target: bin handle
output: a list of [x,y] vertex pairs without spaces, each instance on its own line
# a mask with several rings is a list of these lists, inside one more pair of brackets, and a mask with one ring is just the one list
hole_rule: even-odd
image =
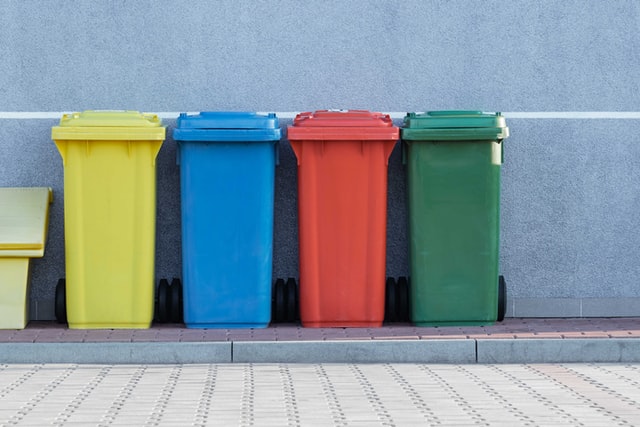
[[385,143],[384,147],[385,151],[385,161],[387,166],[388,166],[389,160],[390,157],[392,152],[396,145],[397,141],[398,140],[390,140],[386,142]]
[[297,140],[290,140],[289,142],[296,157],[297,165],[299,167],[301,163],[302,149],[302,144]]

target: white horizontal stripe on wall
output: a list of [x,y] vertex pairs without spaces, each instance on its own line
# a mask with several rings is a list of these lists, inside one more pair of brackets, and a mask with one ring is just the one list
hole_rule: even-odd
[[[640,119],[640,112],[617,112],[596,111],[592,112],[505,112],[501,113],[507,118],[520,119]],[[57,119],[61,118],[63,114],[73,113],[71,112],[0,112],[0,119]],[[157,115],[163,119],[174,119],[178,117],[181,112],[158,112]],[[292,119],[299,113],[295,112],[275,112],[278,117],[284,119]],[[385,112],[395,119],[401,119],[405,117],[406,112]],[[189,112],[189,114],[197,114],[197,112]]]

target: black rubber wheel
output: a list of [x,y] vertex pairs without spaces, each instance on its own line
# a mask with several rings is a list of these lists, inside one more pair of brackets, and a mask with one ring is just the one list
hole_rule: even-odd
[[277,279],[275,283],[273,288],[272,303],[272,322],[277,323],[283,322],[285,317],[285,284],[284,279]]
[[170,318],[169,305],[169,289],[170,291],[169,283],[167,279],[161,279],[158,286],[157,291],[157,302],[156,300],[157,308],[157,318],[158,322],[163,323],[168,322]]
[[386,281],[385,290],[385,322],[396,322],[396,282],[394,278],[388,277]]
[[170,304],[170,319],[172,323],[183,323],[183,292],[182,287],[181,280],[177,278],[173,278],[170,287],[170,296],[169,300]]
[[504,276],[500,275],[498,282],[498,304],[497,321],[499,322],[503,321],[506,313],[506,303],[507,297],[506,292],[506,284]]
[[399,277],[396,286],[396,321],[401,322],[409,322],[409,285],[407,277]]
[[56,286],[55,293],[55,315],[57,322],[62,324],[67,323],[66,302],[66,279],[60,278]]
[[294,278],[288,278],[286,282],[286,317],[285,322],[292,323],[298,321],[298,293],[296,281]]

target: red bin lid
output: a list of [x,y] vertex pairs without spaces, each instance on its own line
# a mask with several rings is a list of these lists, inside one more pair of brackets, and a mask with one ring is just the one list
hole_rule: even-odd
[[288,126],[288,140],[294,140],[395,140],[399,138],[399,128],[394,126],[391,117],[386,114],[364,110],[316,110],[318,111],[300,113],[295,118],[292,126]]

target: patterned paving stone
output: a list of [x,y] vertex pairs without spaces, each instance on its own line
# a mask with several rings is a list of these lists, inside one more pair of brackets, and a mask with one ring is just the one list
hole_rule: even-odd
[[165,365],[0,365],[0,426],[65,426],[88,425],[111,426],[125,425],[154,426],[252,426],[415,426],[632,426],[637,425],[640,411],[640,364],[427,365],[423,364],[234,364]]

